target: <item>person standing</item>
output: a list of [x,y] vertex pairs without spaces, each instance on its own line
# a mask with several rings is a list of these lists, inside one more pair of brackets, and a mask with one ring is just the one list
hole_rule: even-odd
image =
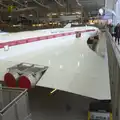
[[113,33],[112,29],[113,25],[111,24],[108,25],[108,26],[110,34],[112,35]]
[[119,44],[120,35],[120,24],[118,23],[115,28],[114,30],[115,42],[118,40],[118,46],[120,43]]

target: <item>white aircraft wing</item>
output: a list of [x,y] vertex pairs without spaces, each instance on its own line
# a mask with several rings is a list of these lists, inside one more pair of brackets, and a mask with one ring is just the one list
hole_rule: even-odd
[[22,62],[31,63],[47,66],[48,66],[48,69],[42,77],[37,83],[36,85],[51,88],[53,88],[81,95],[91,97],[97,99],[110,99],[110,89],[108,71],[107,63],[106,63],[105,59],[99,56],[93,51],[88,47],[87,42],[88,37],[84,35],[81,38],[77,39],[70,37],[66,39],[61,39],[60,43],[55,43],[55,41],[51,42],[55,44],[46,45],[48,46],[44,47],[44,46],[39,48],[34,51],[26,52],[28,48],[24,49],[25,48],[21,48],[21,51],[26,51],[22,54],[18,56],[13,56],[8,58],[7,61],[0,61],[0,65],[1,69],[0,70],[0,76],[2,81],[3,77],[3,76],[6,71],[7,68],[11,66]]

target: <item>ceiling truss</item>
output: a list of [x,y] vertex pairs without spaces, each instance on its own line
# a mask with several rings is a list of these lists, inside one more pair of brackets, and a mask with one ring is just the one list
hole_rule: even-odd
[[3,13],[1,12],[6,12],[7,14],[9,5],[13,5],[17,6],[11,11],[14,12],[22,12],[26,14],[33,14],[34,18],[36,18],[36,16],[44,16],[45,14],[57,11],[62,12],[68,12],[68,13],[73,11],[77,11],[77,10],[79,11],[84,10],[86,12],[90,12],[95,11],[100,8],[104,5],[104,0],[99,0],[101,1],[95,0],[0,0],[0,12]]
[[55,0],[55,1],[59,6],[64,7],[67,5],[65,3],[64,0]]

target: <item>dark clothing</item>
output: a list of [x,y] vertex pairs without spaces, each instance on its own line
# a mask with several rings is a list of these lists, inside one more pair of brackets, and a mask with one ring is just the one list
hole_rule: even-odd
[[113,25],[112,27],[112,25],[108,25],[109,31],[112,36],[113,31],[112,30]]
[[115,42],[118,40],[118,44],[119,44],[120,34],[120,26],[116,26],[114,30]]
[[116,26],[114,30],[114,34],[116,38],[120,38],[120,27],[118,26]]
[[115,37],[115,43],[117,40],[119,45],[120,44],[119,40],[120,42],[120,38]]

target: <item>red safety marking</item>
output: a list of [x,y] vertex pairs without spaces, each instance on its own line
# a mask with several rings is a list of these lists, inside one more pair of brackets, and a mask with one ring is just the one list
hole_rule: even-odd
[[62,33],[62,36],[65,36],[65,33]]
[[27,39],[25,40],[29,43],[30,42],[34,42],[38,40],[38,38],[36,37],[34,38]]
[[25,44],[27,42],[26,39],[22,39],[24,40],[19,40],[15,41],[17,42],[17,46],[19,44]]
[[[63,33],[52,35],[37,37],[24,39],[11,41],[9,42],[0,43],[0,48],[4,48],[5,45],[12,46],[24,44],[38,41],[50,39],[60,37],[71,35],[76,34],[76,32],[69,32],[67,33]],[[96,30],[94,29],[89,30],[77,31],[78,32],[84,33],[85,32],[92,32]]]
[[90,32],[95,31],[94,29],[92,30],[86,30],[86,32]]
[[48,36],[41,36],[43,37],[39,37],[38,36],[39,40],[44,40],[48,39]]
[[0,43],[0,48],[3,48],[4,47],[3,44]]
[[48,38],[49,39],[55,38],[57,36],[53,35],[49,35]]
[[60,34],[57,34],[54,36],[58,37],[62,37],[64,35]]
[[17,43],[13,41],[8,42],[6,44],[10,46],[18,45],[17,44]]
[[[79,32],[81,32],[82,33],[87,32],[89,31],[84,30]],[[80,31],[76,31],[78,32]]]

